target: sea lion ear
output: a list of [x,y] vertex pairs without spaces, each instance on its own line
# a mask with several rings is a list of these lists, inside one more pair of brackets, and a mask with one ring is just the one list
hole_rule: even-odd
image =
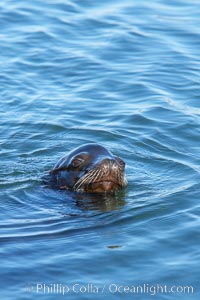
[[125,167],[125,163],[122,159],[117,156],[115,156],[116,161],[117,161],[121,168],[122,166],[123,170]]

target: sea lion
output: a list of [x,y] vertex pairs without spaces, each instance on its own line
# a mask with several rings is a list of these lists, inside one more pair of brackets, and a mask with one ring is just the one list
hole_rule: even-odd
[[114,155],[104,147],[100,145],[96,144],[87,144],[73,150],[67,155],[62,158],[58,161],[53,169],[49,173],[51,182],[58,188],[81,192],[93,193],[114,192],[126,186],[127,182],[125,175],[125,162],[120,158]]

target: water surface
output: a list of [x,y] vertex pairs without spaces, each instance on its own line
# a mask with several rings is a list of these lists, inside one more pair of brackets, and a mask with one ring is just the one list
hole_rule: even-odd
[[[0,6],[0,37],[1,41],[0,96],[0,163],[1,167],[0,182],[0,237],[2,262],[1,267],[1,298],[5,300],[16,299],[94,299],[99,298],[120,299],[124,297],[128,299],[199,299],[199,261],[200,257],[199,244],[200,207],[199,202],[200,180],[200,131],[199,76],[200,6],[197,0],[164,1],[128,0],[123,1],[51,0],[20,1],[2,0]],[[53,190],[44,187],[41,182],[42,175],[53,167],[57,159],[75,147],[90,142],[100,143],[125,160],[129,185],[125,191],[113,196],[97,197]],[[153,297],[152,293],[140,294],[114,292],[114,285],[132,286],[143,285],[158,285],[176,286],[192,286],[195,293],[159,293]],[[60,284],[69,286],[71,290],[64,296],[60,293],[37,293],[36,284]],[[74,284],[98,286],[100,292],[96,294],[91,291],[71,291]]]

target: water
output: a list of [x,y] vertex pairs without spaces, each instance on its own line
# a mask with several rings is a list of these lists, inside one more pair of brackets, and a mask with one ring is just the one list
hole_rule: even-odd
[[[199,244],[200,206],[199,201],[200,179],[200,141],[199,68],[200,24],[199,17],[200,9],[198,0],[163,1],[127,0],[123,1],[53,0],[18,1],[2,0],[0,6],[1,67],[0,72],[0,133],[0,154],[1,176],[0,183],[1,215],[0,219],[1,267],[1,299],[122,299],[200,299],[199,274]],[[126,161],[126,171],[129,184],[126,190],[115,197],[109,195],[99,199],[91,195],[80,195],[43,188],[40,178],[45,172],[51,169],[60,157],[79,145],[91,142],[98,142]],[[148,292],[138,295],[132,291],[115,290],[116,285],[129,287],[144,284],[151,286],[192,286],[195,293],[173,293],[160,291],[154,296],[153,288]],[[63,296],[60,292],[43,291],[37,284],[50,286],[54,284],[67,285],[70,290]],[[97,293],[84,287],[90,284],[100,289]],[[81,291],[77,285],[73,291],[74,284],[84,285]]]

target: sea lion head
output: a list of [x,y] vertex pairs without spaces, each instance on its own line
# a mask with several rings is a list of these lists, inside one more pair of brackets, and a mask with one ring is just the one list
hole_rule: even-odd
[[127,181],[125,177],[125,162],[120,158],[114,155],[104,147],[100,145],[96,144],[87,144],[73,150],[66,156],[60,159],[53,169],[50,173],[52,179],[60,189],[64,189],[76,191],[92,193],[113,192],[125,187],[127,185]]

